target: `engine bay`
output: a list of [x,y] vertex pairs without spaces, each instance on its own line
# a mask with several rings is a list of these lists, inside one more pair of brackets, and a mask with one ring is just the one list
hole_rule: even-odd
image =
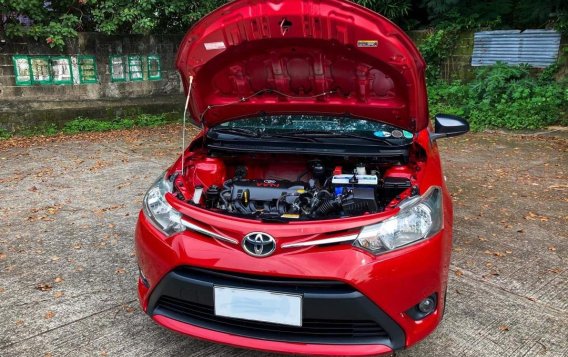
[[392,208],[402,199],[417,192],[416,179],[410,166],[406,163],[375,159],[295,156],[272,154],[208,154],[193,152],[186,160],[186,168],[183,175],[178,173],[173,175],[174,196],[187,203],[216,212],[243,217],[277,221],[300,220],[315,220],[356,216],[381,212]]

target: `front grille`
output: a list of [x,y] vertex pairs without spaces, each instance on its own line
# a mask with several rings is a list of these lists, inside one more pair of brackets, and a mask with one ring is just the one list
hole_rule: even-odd
[[251,287],[259,287],[263,289],[283,289],[287,291],[300,291],[308,289],[314,291],[332,291],[353,292],[357,291],[352,287],[339,281],[327,280],[314,280],[291,278],[254,275],[224,271],[205,269],[193,267],[180,267],[175,271],[186,276],[196,277],[201,280],[210,281],[220,283],[227,285],[239,284],[245,284]]
[[157,303],[158,308],[167,310],[176,314],[183,315],[184,319],[199,320],[205,322],[212,323],[224,328],[238,328],[239,330],[253,334],[260,333],[267,333],[284,334],[290,336],[304,337],[309,336],[317,338],[333,338],[388,337],[386,331],[374,321],[311,319],[303,319],[301,327],[283,325],[230,318],[218,316],[214,315],[214,307],[207,305],[190,302],[167,296],[162,296]]

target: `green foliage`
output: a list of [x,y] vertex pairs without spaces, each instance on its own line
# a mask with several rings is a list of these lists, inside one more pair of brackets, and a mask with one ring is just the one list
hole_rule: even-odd
[[[52,136],[62,133],[69,134],[73,134],[85,132],[102,132],[106,131],[128,129],[142,127],[154,127],[166,124],[175,121],[179,119],[179,114],[175,113],[153,114],[144,114],[137,113],[133,114],[128,114],[123,117],[118,117],[113,120],[102,120],[79,117],[64,124],[63,128],[58,128],[56,124],[52,123],[21,130],[16,133],[19,136],[29,137],[32,136]],[[13,137],[13,134],[1,128],[0,129],[0,140],[5,140]]]
[[478,23],[482,25],[490,23],[499,28],[541,28],[547,25],[555,26],[559,31],[566,31],[565,27],[568,22],[568,3],[564,0],[549,0],[545,1],[521,0],[422,0],[422,5],[427,11],[433,25],[443,22],[454,22],[469,18],[473,19]]
[[135,2],[128,0],[96,0],[92,6],[92,15],[99,31],[107,34],[126,33],[137,33],[141,34],[170,32],[168,33],[185,32],[194,23],[208,13],[227,2],[226,0],[196,0],[192,1],[182,0],[140,0]]
[[135,124],[136,126],[145,127],[152,127],[162,125],[167,123],[169,119],[168,118],[166,114],[155,115],[147,114],[140,114],[136,119]]
[[48,123],[42,125],[22,130],[18,132],[18,135],[21,136],[31,137],[32,136],[49,136],[56,135],[59,131],[55,123]]
[[[0,37],[10,37],[31,36],[39,40],[45,41],[52,47],[63,49],[67,40],[76,36],[78,31],[96,31],[108,34],[119,34],[178,33],[187,31],[189,27],[208,13],[229,1],[227,0],[60,0],[55,1],[33,0],[0,0],[0,12],[4,17],[0,24]],[[531,28],[554,27],[564,33],[568,33],[568,2],[564,0],[550,0],[541,2],[530,0],[430,0],[413,1],[408,0],[353,0],[382,14],[392,20],[407,27],[433,27],[447,29],[449,24],[462,26],[467,23],[490,28]]]
[[[229,1],[226,0],[196,0],[192,1],[182,0],[141,0],[134,2],[127,0],[99,0],[92,3],[92,15],[99,31],[109,34],[122,33],[142,33],[185,32],[191,25],[208,13]],[[411,0],[355,0],[360,4],[378,12],[393,20],[400,19],[408,14],[412,6]]]
[[165,114],[156,115],[146,114],[140,114],[140,115],[133,117],[116,118],[115,120],[109,121],[84,118],[80,117],[71,121],[66,123],[63,128],[63,132],[69,134],[84,132],[96,132],[134,128],[135,127],[152,127],[162,125],[168,122]]
[[14,38],[24,36],[30,36],[37,40],[43,40],[51,47],[55,47],[61,49],[65,46],[66,39],[76,37],[78,30],[89,30],[88,26],[89,22],[87,16],[84,16],[88,9],[87,0],[61,0],[48,2],[41,0],[0,0],[0,13],[5,17],[0,24],[0,33],[4,33],[7,38]]
[[551,74],[546,72],[537,77],[532,76],[528,67],[515,67],[500,64],[480,69],[476,71],[476,77],[472,82],[464,83],[459,81],[448,83],[439,81],[432,84],[428,87],[431,114],[442,113],[461,115],[468,119],[473,130],[480,130],[485,128],[528,129],[534,129],[554,124],[568,124],[568,87],[566,82],[558,83],[551,79]]
[[84,132],[109,131],[123,125],[118,125],[118,123],[114,123],[110,121],[106,121],[84,118],[80,117],[78,118],[66,123],[63,128],[63,132],[68,134]]
[[0,128],[0,140],[4,140],[8,139],[12,137],[12,134],[6,130],[2,128]]
[[[454,51],[460,40],[460,34],[466,31],[488,29],[495,27],[497,23],[485,21],[479,21],[475,14],[464,16],[457,16],[454,10],[449,9],[447,13],[437,18],[438,20],[436,27],[430,28],[425,37],[418,44],[419,49],[427,64],[426,75],[428,81],[435,81],[440,79],[441,69],[442,65]],[[438,2],[446,2],[444,0]]]
[[399,20],[403,17],[407,16],[412,7],[412,2],[409,0],[354,0],[359,4],[373,10],[394,21]]
[[453,51],[455,47],[459,33],[455,27],[447,27],[449,28],[430,31],[420,44],[419,49],[427,64],[426,73],[426,77],[428,81],[439,80],[441,72],[441,67],[443,63]]
[[556,19],[552,21],[552,23],[555,29],[565,36],[568,36],[568,9],[565,9],[565,10],[557,15]]

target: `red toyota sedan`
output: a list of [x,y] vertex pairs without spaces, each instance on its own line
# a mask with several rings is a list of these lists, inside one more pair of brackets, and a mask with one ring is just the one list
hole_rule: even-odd
[[436,139],[468,132],[467,122],[455,116],[437,115],[434,126],[429,123],[423,59],[412,42],[394,23],[367,9],[344,0],[237,0],[213,12],[190,29],[180,46],[176,62],[187,94],[186,110],[202,129],[177,160],[147,191],[134,235],[140,273],[138,288],[141,306],[157,323],[177,332],[220,343],[268,351],[320,355],[380,355],[407,348],[433,332],[443,317],[452,241],[452,203],[445,184]]

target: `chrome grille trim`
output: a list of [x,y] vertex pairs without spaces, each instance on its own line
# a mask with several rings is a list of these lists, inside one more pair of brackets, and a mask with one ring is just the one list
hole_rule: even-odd
[[210,237],[216,239],[236,245],[238,245],[239,241],[233,238],[224,236],[203,228],[183,219],[181,219],[181,224],[185,227],[189,229]]
[[319,245],[332,244],[346,242],[353,241],[357,238],[358,234],[349,235],[329,238],[309,241],[302,242],[296,243],[288,243],[282,244],[282,248],[291,248],[306,247]]

